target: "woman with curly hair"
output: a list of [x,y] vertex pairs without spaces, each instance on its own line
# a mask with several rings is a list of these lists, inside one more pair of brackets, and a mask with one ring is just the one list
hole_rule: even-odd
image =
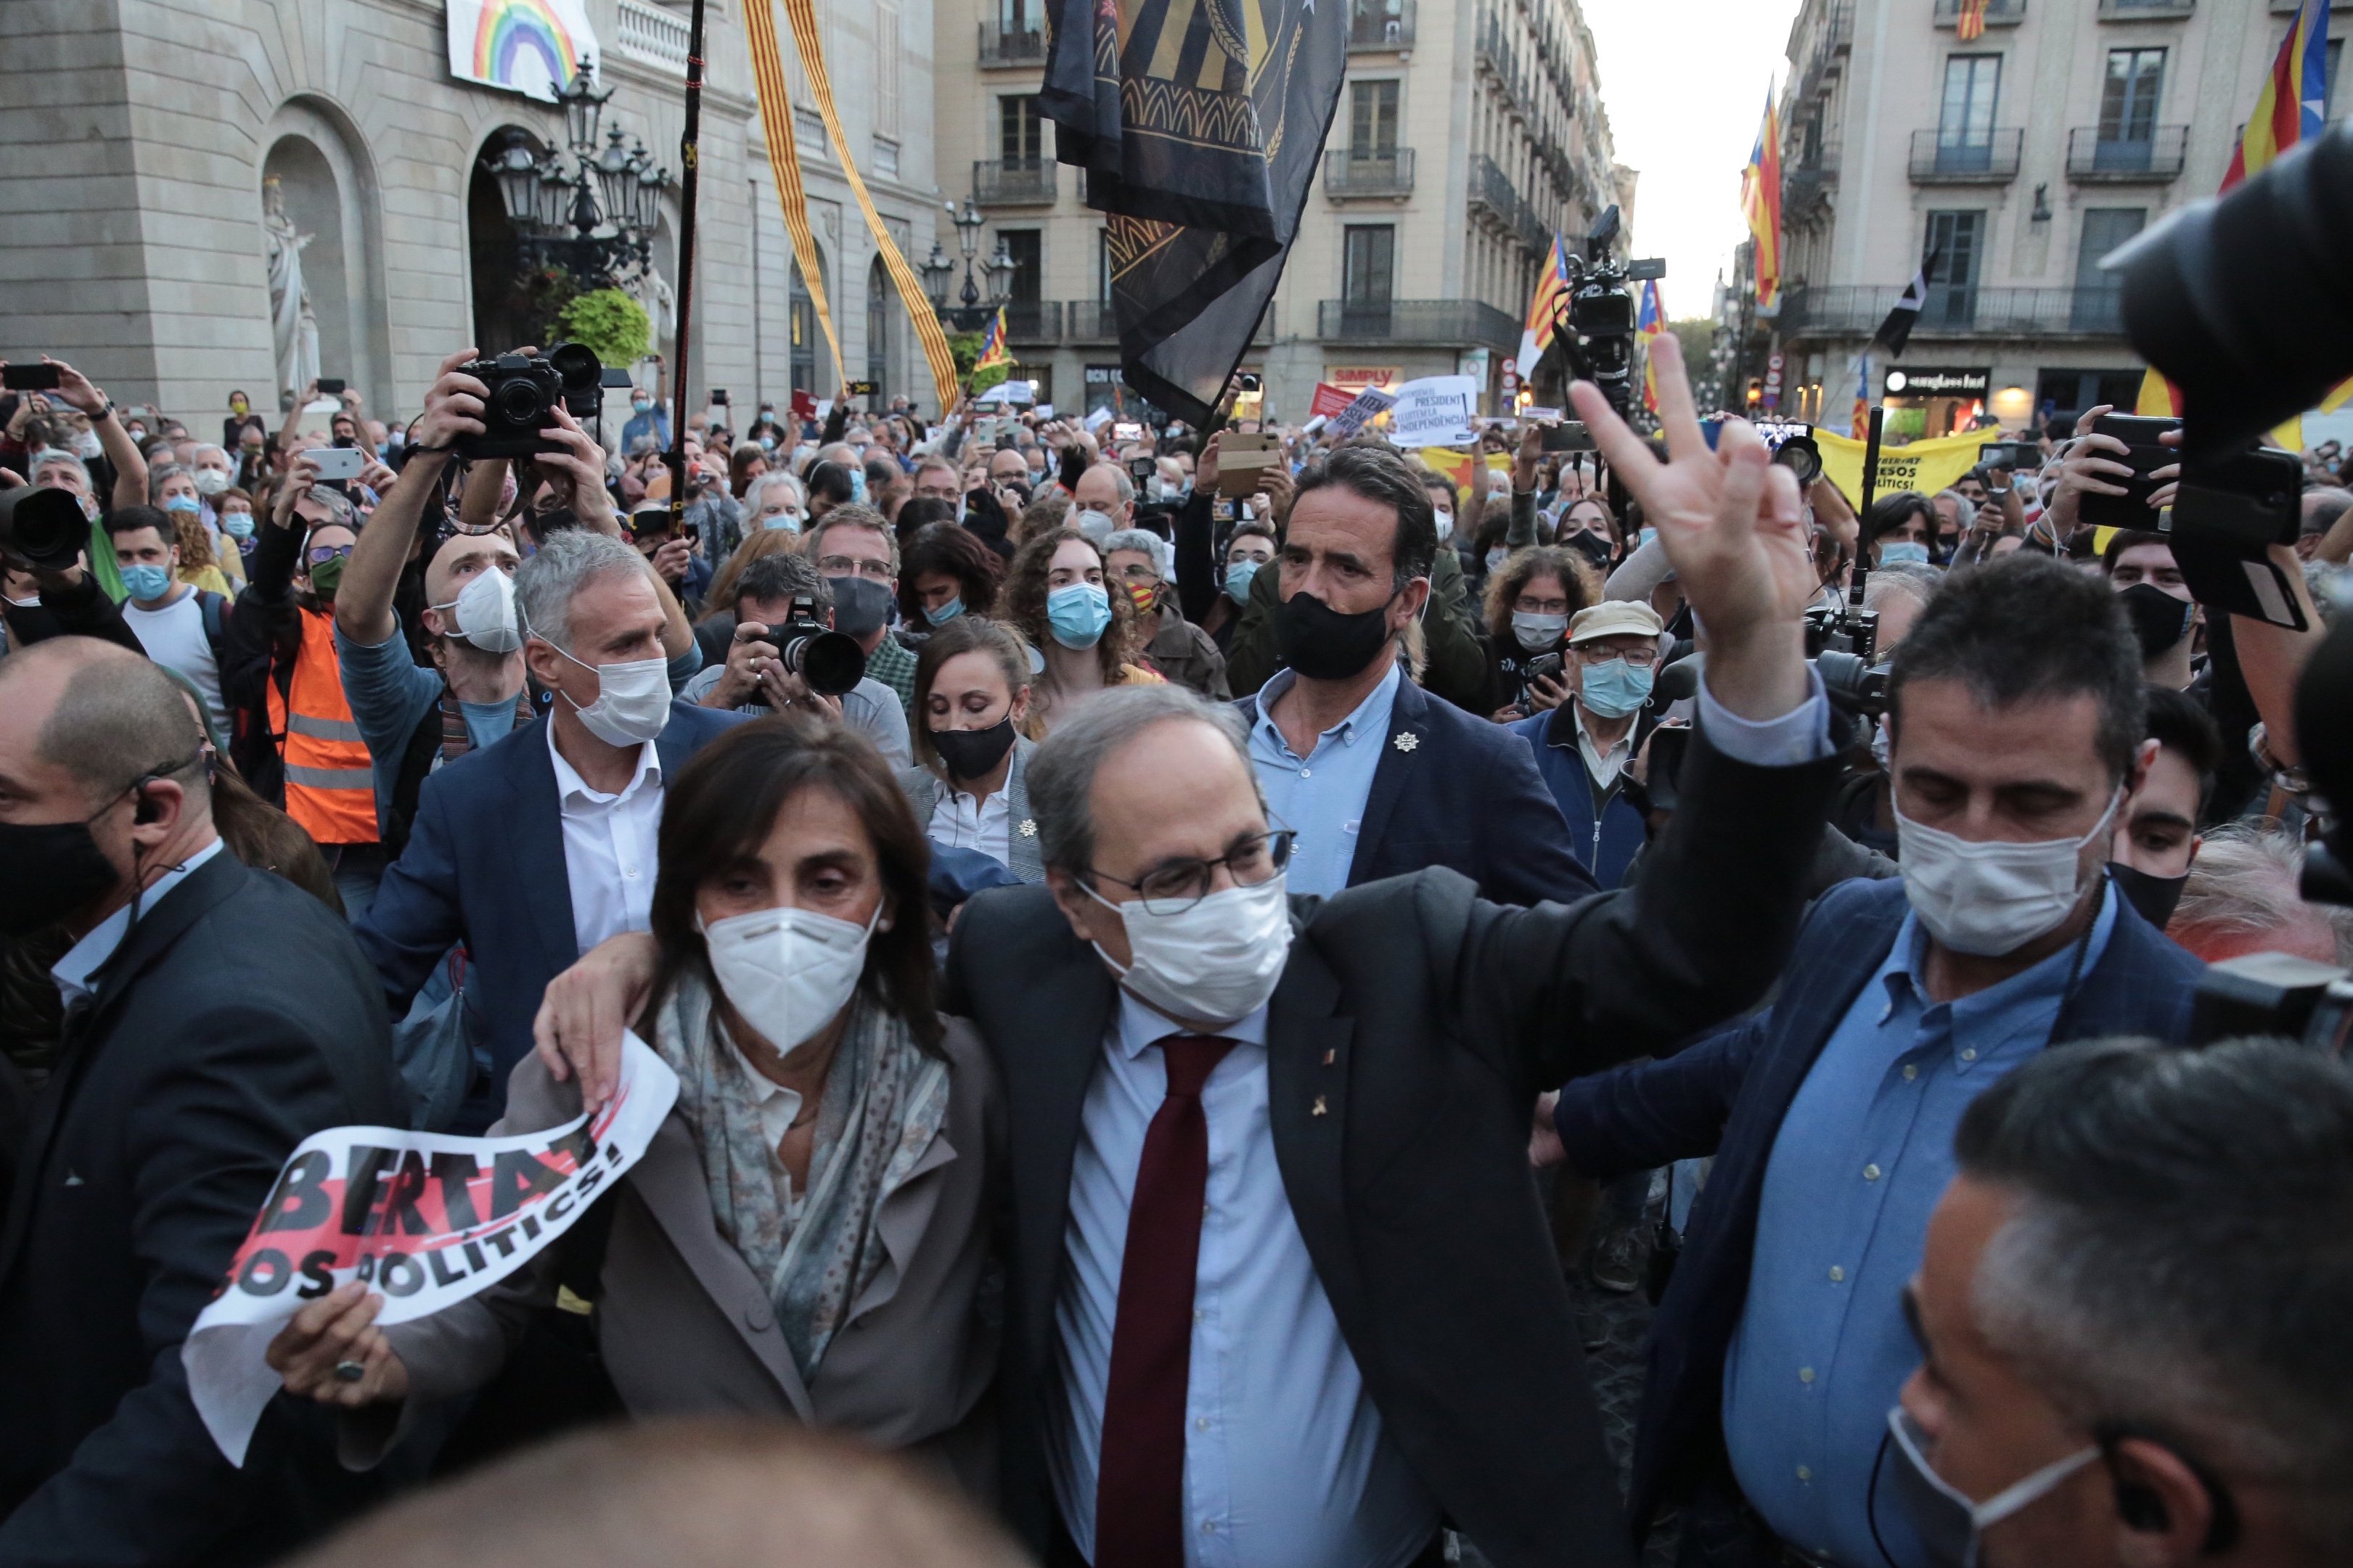
[[1043,741],[1063,716],[1093,692],[1113,686],[1160,682],[1161,677],[1138,666],[1135,613],[1127,595],[1109,592],[1102,555],[1076,528],[1063,528],[1029,541],[1015,555],[1001,595],[1001,615],[1039,651],[1043,664],[1021,731],[1031,740]]
[[1570,685],[1564,673],[1567,625],[1578,611],[1601,600],[1600,578],[1581,552],[1559,546],[1535,546],[1514,552],[1488,576],[1484,599],[1485,638],[1490,673],[1488,705],[1496,722],[1510,722],[1557,707],[1570,693]]
[[974,533],[952,522],[934,522],[923,527],[906,542],[900,576],[901,616],[909,626],[937,628],[963,616],[988,616],[994,611],[1006,563]]

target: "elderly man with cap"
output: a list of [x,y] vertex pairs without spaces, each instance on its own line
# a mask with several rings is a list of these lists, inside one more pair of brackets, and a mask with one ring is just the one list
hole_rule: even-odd
[[1618,888],[1645,839],[1644,815],[1621,791],[1625,771],[1656,719],[1647,713],[1658,665],[1662,619],[1647,603],[1609,599],[1578,612],[1570,624],[1567,646],[1571,700],[1508,726],[1533,748],[1537,767],[1569,825],[1572,847],[1602,889]]

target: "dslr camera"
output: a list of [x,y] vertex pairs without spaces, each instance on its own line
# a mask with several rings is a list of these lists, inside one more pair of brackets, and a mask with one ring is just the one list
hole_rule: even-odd
[[541,434],[555,426],[554,412],[560,405],[578,419],[593,418],[602,411],[603,367],[596,353],[582,343],[558,343],[543,356],[507,353],[475,361],[461,369],[486,385],[482,434],[459,440],[455,454],[461,458],[525,458],[561,449]]
[[1630,283],[1663,278],[1666,263],[1657,258],[1621,263],[1613,254],[1620,229],[1619,208],[1613,204],[1602,212],[1587,237],[1583,255],[1568,257],[1569,288],[1556,311],[1556,332],[1574,376],[1593,382],[1621,418],[1630,416],[1633,405],[1632,350],[1638,310]]
[[90,525],[75,493],[62,489],[25,486],[0,492],[0,554],[36,569],[64,571],[73,568],[90,540]]
[[1875,721],[1885,710],[1889,662],[1877,658],[1878,612],[1862,607],[1866,570],[1857,564],[1847,598],[1836,605],[1816,605],[1805,616],[1806,656],[1820,674],[1828,699],[1840,710]]
[[856,688],[865,675],[866,657],[855,638],[828,628],[818,617],[814,597],[800,595],[793,600],[789,616],[783,623],[769,628],[769,639],[778,646],[780,659],[786,670],[799,677],[813,693],[838,697]]

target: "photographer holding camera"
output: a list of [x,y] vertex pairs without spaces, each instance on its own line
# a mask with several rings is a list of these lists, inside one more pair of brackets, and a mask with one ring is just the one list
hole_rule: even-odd
[[737,584],[737,623],[725,664],[702,671],[681,692],[681,700],[757,717],[794,709],[815,712],[866,735],[894,769],[913,765],[905,710],[892,689],[864,672],[864,658],[852,638],[834,630],[835,595],[832,584],[802,555],[781,553],[759,557],[745,566]]

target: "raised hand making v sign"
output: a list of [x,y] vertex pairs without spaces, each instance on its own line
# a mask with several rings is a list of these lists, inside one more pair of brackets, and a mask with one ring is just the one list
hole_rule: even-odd
[[1772,464],[1763,441],[1746,421],[1725,419],[1713,451],[1703,436],[1677,343],[1668,335],[1651,345],[1669,460],[1662,463],[1590,383],[1575,383],[1570,396],[1611,468],[1643,506],[1708,641],[1706,687],[1716,701],[1739,718],[1762,721],[1789,714],[1810,695],[1810,679],[1804,658],[1803,616],[1818,586],[1799,488],[1789,469]]

